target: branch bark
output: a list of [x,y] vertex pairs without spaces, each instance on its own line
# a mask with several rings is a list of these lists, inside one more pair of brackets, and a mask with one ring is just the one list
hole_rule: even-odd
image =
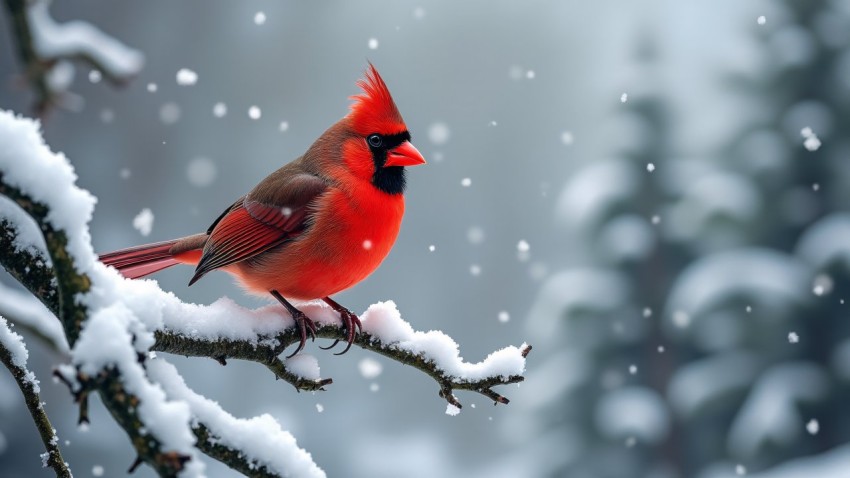
[[[272,336],[259,336],[256,343],[223,339],[212,341],[193,338],[165,330],[155,331],[156,342],[152,350],[186,356],[207,357],[218,360],[235,359],[253,361],[264,365],[272,371],[277,378],[285,380],[298,390],[311,391],[322,390],[324,386],[332,383],[332,379],[309,380],[288,372],[279,357],[287,347],[300,341],[300,336],[295,329],[288,329],[282,333]],[[451,376],[438,368],[435,363],[422,356],[383,342],[366,332],[361,332],[356,336],[354,344],[366,350],[383,355],[403,364],[416,368],[433,378],[439,384],[440,394],[447,402],[460,408],[461,404],[453,394],[453,390],[469,390],[486,396],[496,403],[508,404],[510,400],[492,390],[494,386],[518,383],[524,380],[524,376],[516,375],[504,377],[496,376],[474,381],[470,381]],[[344,330],[334,325],[317,325],[316,337],[345,341],[347,336]],[[525,356],[532,349],[529,345],[524,352]],[[263,345],[272,343],[277,345]]]
[[[64,478],[71,478],[72,474],[67,464],[62,457],[55,431],[43,407],[41,398],[35,384],[35,376],[26,367],[16,363],[11,352],[0,339],[0,360],[12,374],[24,397],[26,405],[30,413],[45,447],[47,456],[44,461],[45,465],[53,469],[57,477]],[[0,318],[0,328],[5,328],[7,333],[12,334],[6,322]]]

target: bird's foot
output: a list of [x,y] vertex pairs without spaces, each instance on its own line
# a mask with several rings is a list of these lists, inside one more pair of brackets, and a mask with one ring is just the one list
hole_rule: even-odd
[[288,359],[302,351],[306,345],[307,335],[309,333],[314,342],[316,338],[316,326],[313,320],[312,320],[286,300],[279,292],[273,290],[269,292],[286,308],[295,322],[300,334],[300,341],[299,345],[294,352],[286,357]]
[[[334,355],[341,355],[347,352],[351,347],[355,338],[357,331],[362,332],[362,324],[358,316],[345,307],[336,302],[328,297],[322,299],[334,310],[339,313],[343,329],[346,333],[347,347],[342,351]],[[336,339],[329,347],[319,347],[325,350],[331,349],[339,343],[341,339]]]
[[305,348],[308,332],[314,342],[316,338],[316,326],[314,322],[302,312],[297,309],[289,311],[296,323],[296,326],[300,332],[300,341],[298,346],[294,352],[286,357],[288,359],[299,353]]

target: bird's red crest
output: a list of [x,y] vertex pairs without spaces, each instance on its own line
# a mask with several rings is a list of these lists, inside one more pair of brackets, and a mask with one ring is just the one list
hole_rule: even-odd
[[393,134],[404,132],[406,127],[386,85],[374,66],[370,63],[364,78],[358,81],[357,85],[362,89],[364,93],[350,97],[354,102],[351,106],[350,118],[357,133],[365,136],[372,133]]

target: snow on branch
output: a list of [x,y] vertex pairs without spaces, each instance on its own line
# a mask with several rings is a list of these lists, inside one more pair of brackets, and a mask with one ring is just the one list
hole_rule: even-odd
[[[392,300],[374,304],[361,316],[362,331],[355,339],[354,344],[420,370],[433,378],[439,385],[440,395],[457,408],[462,406],[452,392],[456,390],[470,390],[486,396],[495,402],[507,404],[509,400],[493,390],[494,386],[516,383],[524,381],[525,357],[532,348],[524,343],[521,347],[510,346],[492,353],[483,361],[473,364],[464,361],[454,340],[440,331],[417,332],[403,319]],[[277,357],[289,346],[299,341],[300,337],[284,309],[276,304],[253,311],[240,308],[225,298],[207,308],[206,313],[191,315],[155,333],[156,341],[151,350],[173,353],[177,355],[210,357],[225,363],[226,359],[249,360],[264,364],[279,378],[291,383],[296,389],[309,391],[318,390],[331,383],[331,379],[321,379],[314,375],[305,377],[290,370]],[[338,316],[327,306],[316,301],[300,306],[317,324],[316,337],[343,341],[347,338]],[[241,333],[234,334],[232,322],[238,322],[246,327]]]
[[[187,403],[196,418],[195,432],[198,437],[198,446],[207,454],[221,453],[220,460],[246,475],[324,477],[324,473],[312,460],[309,454],[297,446],[294,438],[290,433],[283,430],[274,418],[269,415],[264,415],[250,419],[237,419],[225,411],[215,402],[196,393],[189,388],[174,366],[162,359],[156,359],[148,362],[148,370],[151,377],[161,384],[169,396]],[[234,450],[251,450],[252,454],[248,461],[232,461],[226,456]]]
[[127,46],[88,23],[81,21],[73,21],[63,24],[56,23],[48,12],[52,0],[5,0],[19,56],[24,66],[26,76],[36,90],[36,110],[42,114],[61,99],[73,78],[73,67],[70,60],[81,60],[114,84],[122,85],[138,74],[144,62],[142,53]]
[[5,317],[20,329],[24,329],[37,337],[52,349],[63,354],[68,354],[70,350],[62,328],[52,312],[48,309],[33,296],[22,291],[17,290],[0,283],[0,317]]
[[[284,348],[297,341],[292,319],[278,304],[249,311],[224,298],[208,306],[185,303],[150,280],[129,280],[99,262],[92,249],[88,227],[96,198],[78,187],[73,169],[63,155],[51,152],[40,136],[38,123],[0,110],[0,194],[10,199],[34,219],[43,237],[47,259],[13,220],[0,218],[0,243],[17,253],[0,255],[1,264],[59,318],[71,350],[71,366],[63,366],[56,375],[70,387],[81,407],[81,419],[86,417],[87,394],[96,393],[131,440],[139,455],[137,463],[146,462],[161,475],[201,476],[204,465],[196,459],[196,449],[237,470],[256,476],[325,476],[303,449],[269,417],[237,421],[209,400],[190,391],[172,366],[150,358],[152,351],[213,358],[225,364],[228,358],[259,362],[300,390],[318,390],[332,381],[319,379],[316,360],[302,354],[284,362],[279,357]],[[372,305],[362,316],[363,332],[357,338],[356,345],[420,369],[437,381],[441,394],[452,406],[461,407],[453,391],[468,390],[483,394],[497,403],[509,403],[493,387],[522,381],[529,346],[509,347],[494,352],[480,363],[468,363],[460,356],[457,343],[440,331],[416,332],[400,315],[392,301]],[[309,302],[301,307],[319,326],[318,337],[345,340],[338,315],[323,304]],[[252,436],[275,437],[268,442],[241,438]]]
[[58,445],[59,440],[44,409],[40,395],[39,382],[33,373],[27,369],[28,352],[21,336],[12,331],[4,318],[0,316],[0,360],[11,373],[18,385],[24,397],[26,405],[35,423],[41,438],[47,450],[42,456],[43,466],[53,468],[57,477],[66,478],[71,478],[72,474],[68,465],[64,460]]

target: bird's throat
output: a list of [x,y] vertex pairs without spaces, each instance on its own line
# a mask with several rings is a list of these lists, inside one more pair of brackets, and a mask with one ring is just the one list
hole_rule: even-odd
[[372,179],[373,185],[380,190],[389,194],[403,194],[406,185],[405,168],[402,166],[393,166],[389,167],[377,167]]

